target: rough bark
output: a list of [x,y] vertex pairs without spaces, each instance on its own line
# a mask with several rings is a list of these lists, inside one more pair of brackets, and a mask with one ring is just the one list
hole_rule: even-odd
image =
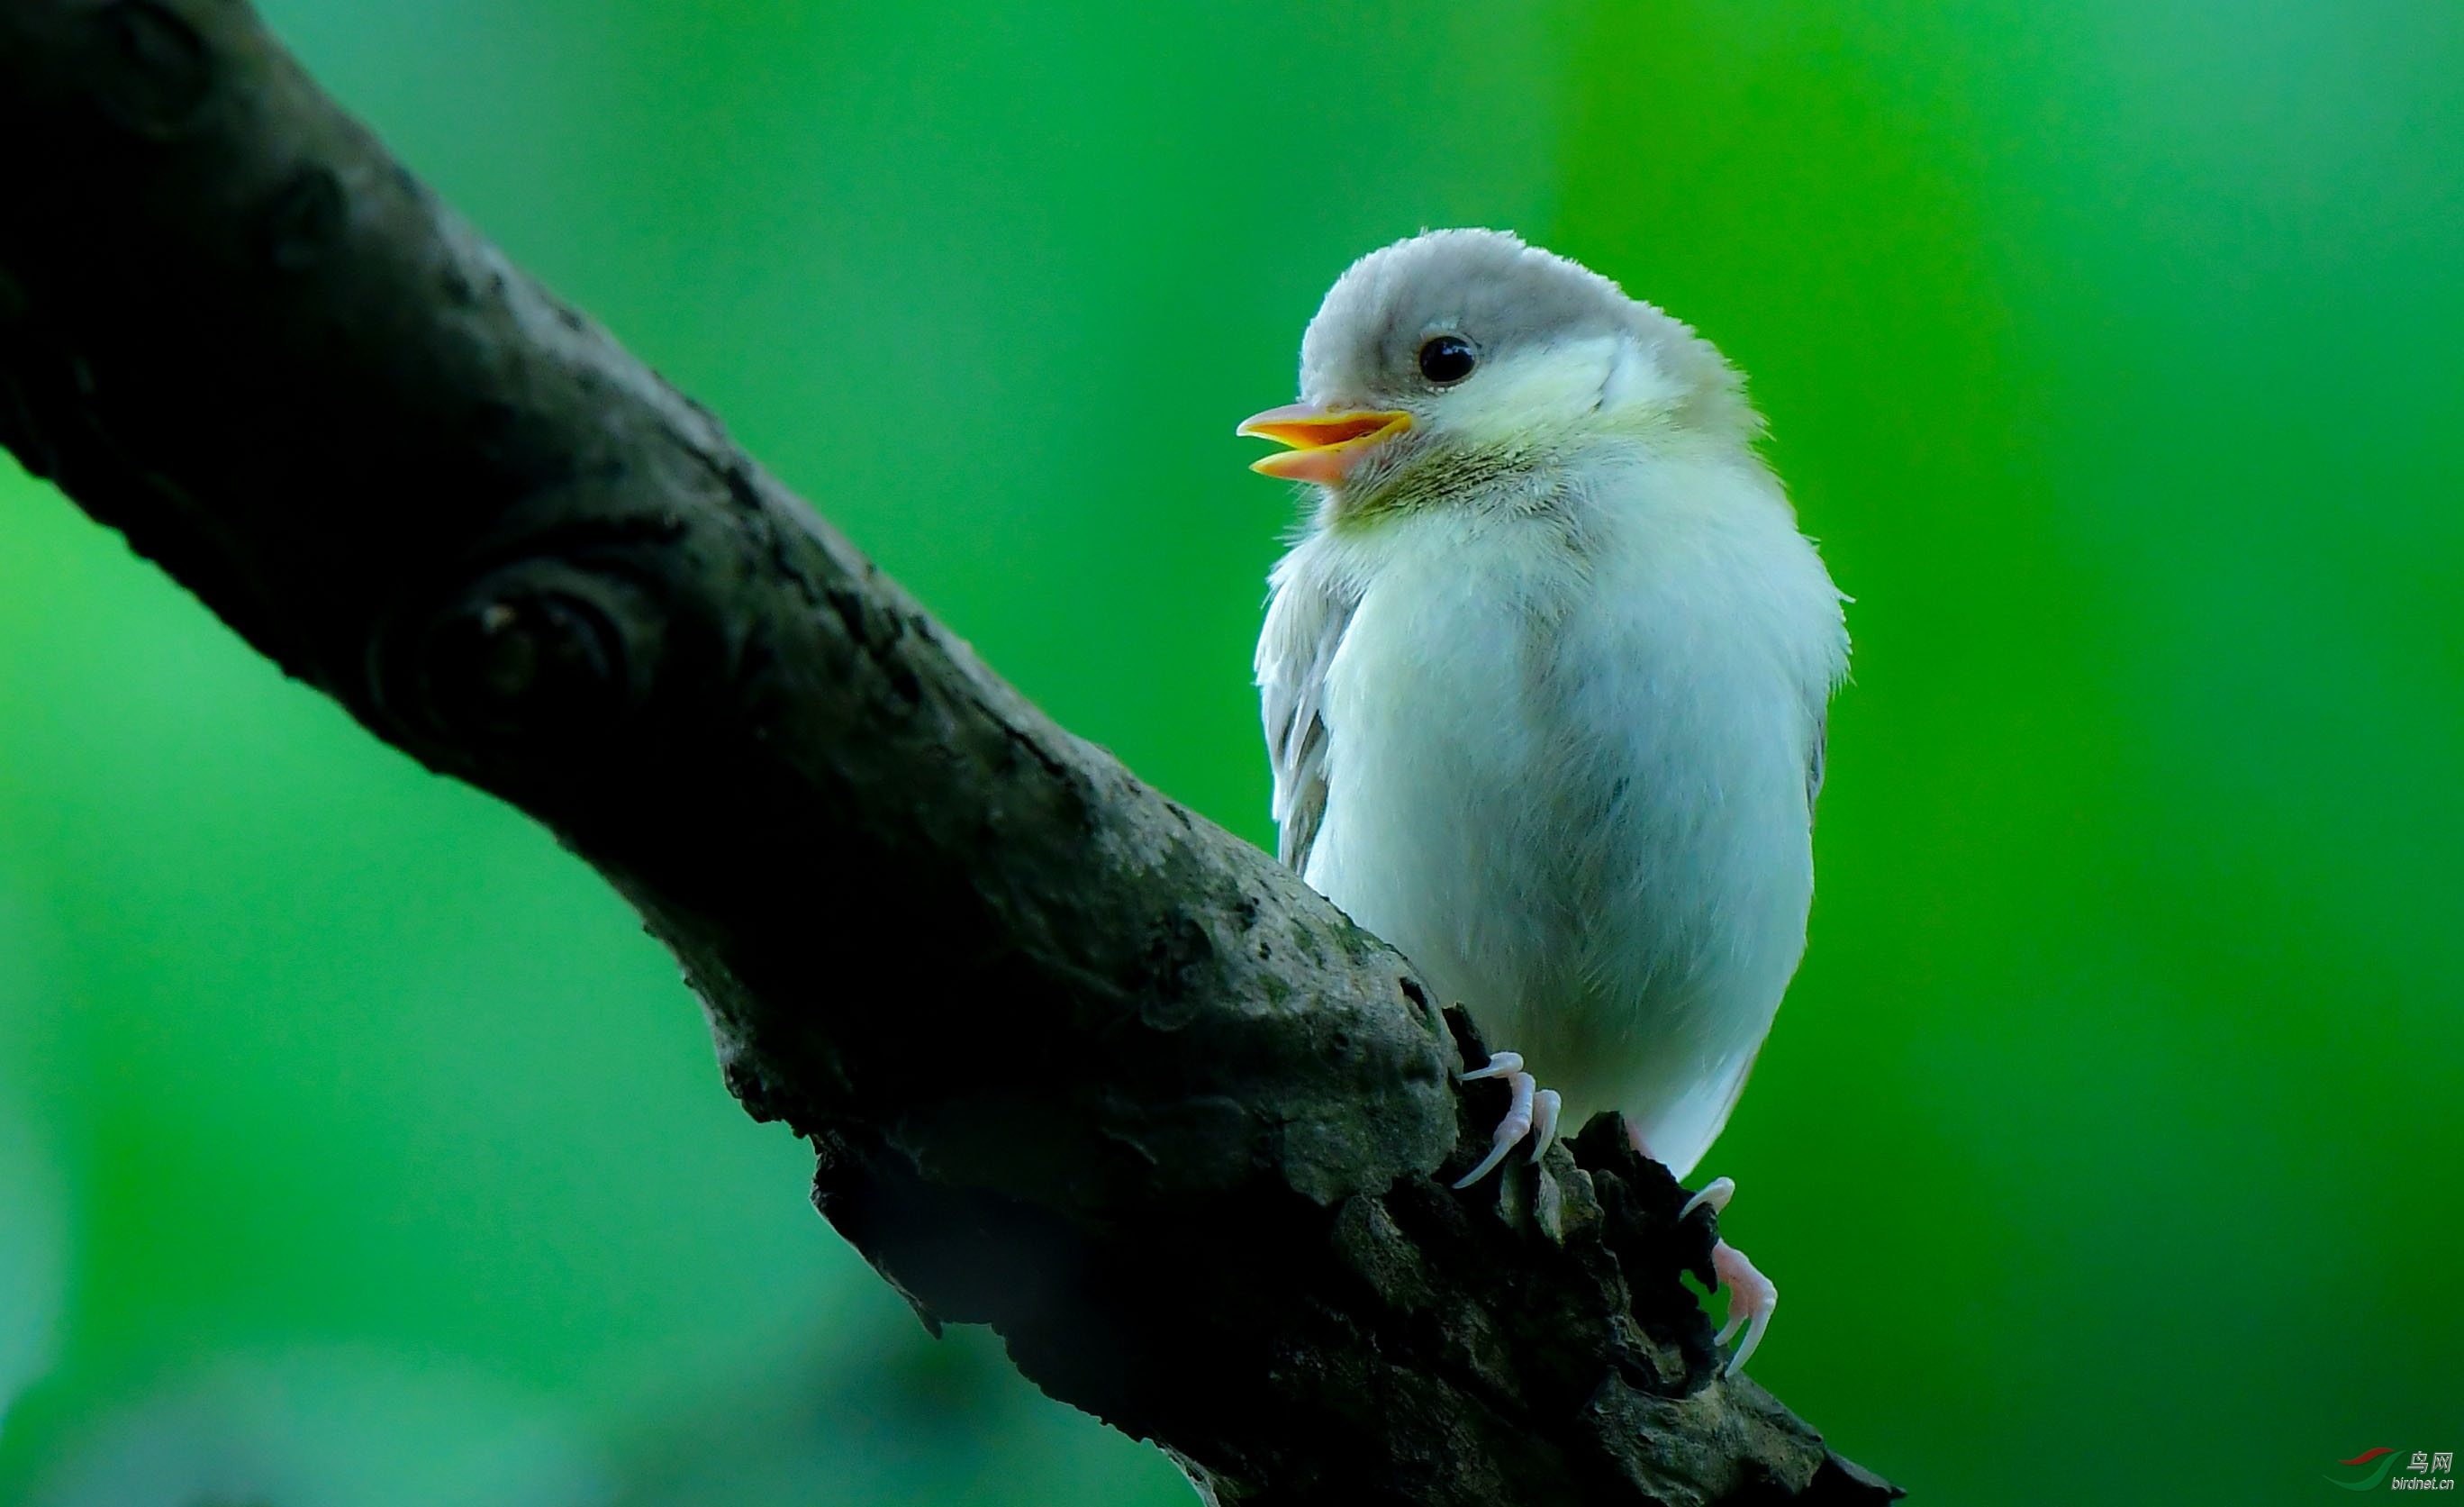
[[1406,963],[1255,850],[1174,804],[1039,713],[729,441],[716,422],[502,257],[319,93],[238,0],[0,0],[0,442],[202,598],[249,642],[391,743],[532,813],[611,880],[673,949],[706,1006],[728,1085],[756,1118],[784,1119],[819,1150],[814,1203],[925,1318],[996,1325],[1021,1368],[1049,1392],[1172,1451],[1213,1499],[1263,1504],[1880,1501],[1893,1496],[1750,1383],[1717,1380],[1707,1322],[1680,1273],[1709,1280],[1710,1221],[1603,1116],[1573,1142],[1464,1194],[1446,1186],[1483,1149],[1503,1092],[1452,1083],[1473,1028],[1428,996]]

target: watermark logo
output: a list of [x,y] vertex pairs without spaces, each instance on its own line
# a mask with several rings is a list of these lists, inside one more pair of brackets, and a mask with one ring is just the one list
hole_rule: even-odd
[[2453,1451],[2411,1451],[2409,1459],[2393,1447],[2380,1447],[2365,1451],[2351,1459],[2337,1462],[2345,1468],[2369,1467],[2362,1477],[2351,1479],[2324,1476],[2330,1483],[2350,1491],[2360,1492],[2377,1490],[2383,1485],[2391,1490],[2452,1491],[2455,1485]]

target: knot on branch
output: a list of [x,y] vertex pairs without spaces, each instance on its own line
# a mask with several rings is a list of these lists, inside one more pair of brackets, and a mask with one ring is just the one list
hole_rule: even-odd
[[151,140],[166,141],[186,133],[195,124],[209,95],[212,81],[211,53],[194,26],[161,0],[120,0],[96,11],[86,52],[86,83],[98,105],[109,119],[130,132]]
[[376,680],[382,699],[437,742],[473,747],[501,758],[561,755],[605,739],[629,720],[649,696],[665,645],[664,614],[642,588],[627,580],[555,559],[532,559],[492,570],[409,633],[380,633]]
[[341,182],[332,169],[319,163],[305,163],[297,167],[266,204],[259,232],[262,253],[268,264],[279,273],[304,273],[319,263],[345,225],[348,204]]

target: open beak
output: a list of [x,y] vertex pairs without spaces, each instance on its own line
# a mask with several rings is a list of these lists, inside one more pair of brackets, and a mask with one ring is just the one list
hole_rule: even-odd
[[1238,427],[1238,434],[1267,437],[1290,448],[1253,462],[1251,469],[1268,476],[1333,485],[1374,447],[1411,429],[1412,415],[1402,410],[1331,410],[1317,405],[1302,403],[1272,409],[1250,416]]

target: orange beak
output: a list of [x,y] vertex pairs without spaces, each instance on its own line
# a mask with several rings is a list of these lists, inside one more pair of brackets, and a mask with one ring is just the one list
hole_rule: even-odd
[[1374,447],[1412,428],[1411,414],[1400,410],[1330,410],[1317,405],[1302,403],[1272,409],[1250,416],[1238,427],[1239,435],[1261,435],[1291,448],[1253,462],[1251,469],[1268,476],[1334,485]]

